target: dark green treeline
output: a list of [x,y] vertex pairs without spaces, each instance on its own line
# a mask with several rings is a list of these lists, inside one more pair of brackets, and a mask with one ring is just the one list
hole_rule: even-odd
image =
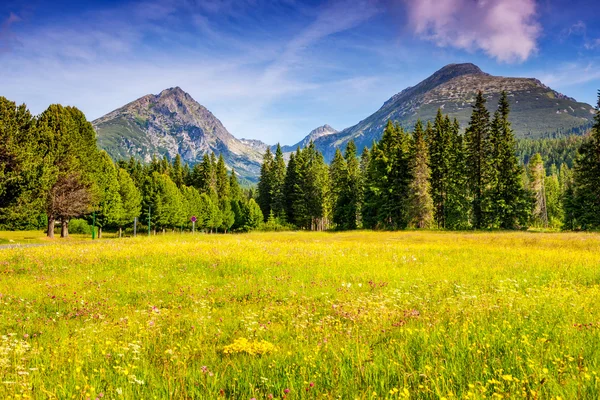
[[269,149],[265,155],[258,187],[258,202],[265,217],[280,223],[290,223],[301,229],[387,229],[424,228],[451,229],[524,229],[532,226],[574,229],[597,229],[600,225],[600,124],[598,115],[591,137],[517,142],[510,125],[510,112],[506,95],[502,95],[496,111],[492,115],[486,110],[484,94],[478,93],[469,124],[462,134],[458,123],[439,111],[434,121],[424,125],[419,120],[411,133],[389,121],[380,140],[359,154],[352,140],[343,151],[337,150],[329,167],[312,144],[291,154],[287,166],[279,146],[274,156]]

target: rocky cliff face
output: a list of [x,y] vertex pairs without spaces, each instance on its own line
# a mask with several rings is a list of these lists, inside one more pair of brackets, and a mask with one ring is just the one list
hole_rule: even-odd
[[588,104],[578,102],[555,91],[533,78],[514,78],[493,76],[483,72],[474,64],[452,64],[446,66],[415,86],[407,88],[386,101],[380,109],[357,124],[338,133],[316,139],[315,144],[324,154],[328,161],[332,158],[336,148],[343,148],[349,140],[354,140],[359,150],[379,139],[388,120],[397,121],[406,128],[411,129],[419,118],[424,122],[434,120],[438,107],[452,118],[457,118],[463,128],[467,126],[477,91],[482,90],[488,101],[488,109],[493,112],[496,108],[502,91],[507,91],[511,110],[510,121],[517,137],[530,138],[556,137],[575,131],[583,131],[592,124],[594,109]]
[[133,156],[149,162],[153,155],[160,157],[165,155],[172,159],[179,153],[185,163],[194,164],[200,161],[205,153],[213,152],[223,155],[228,166],[234,168],[241,176],[255,181],[260,169],[261,149],[241,140],[236,139],[210,111],[198,103],[188,94],[178,87],[163,90],[159,95],[147,95],[128,104],[92,122],[97,131],[99,146],[104,149],[116,160]]

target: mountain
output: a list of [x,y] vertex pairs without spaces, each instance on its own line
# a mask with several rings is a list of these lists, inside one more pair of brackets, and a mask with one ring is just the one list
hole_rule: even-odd
[[324,137],[338,133],[339,132],[330,126],[331,125],[326,124],[313,130],[303,139],[299,142],[293,145],[289,146],[282,146],[282,150],[284,153],[291,152],[295,151],[298,147],[302,148],[307,147],[310,141],[315,141],[320,138]]
[[127,158],[133,156],[147,162],[151,160],[153,155],[161,158],[165,155],[172,160],[179,153],[184,161],[190,164],[199,163],[205,153],[223,154],[226,164],[235,169],[240,176],[251,181],[256,181],[259,174],[263,150],[249,141],[236,139],[210,111],[196,101],[179,87],[164,90],[158,95],[146,95],[92,122],[97,132],[99,147],[105,150],[115,160]]
[[485,73],[473,63],[447,65],[415,86],[407,88],[386,101],[380,109],[359,123],[340,132],[320,137],[314,140],[316,146],[330,161],[338,147],[343,149],[348,141],[354,139],[360,152],[364,146],[370,146],[374,140],[379,140],[388,120],[396,121],[406,128],[411,129],[417,120],[429,121],[434,120],[438,107],[452,118],[457,118],[463,128],[467,126],[473,104],[478,90],[482,90],[488,101],[488,109],[493,112],[496,108],[502,90],[507,92],[511,109],[510,119],[517,138],[538,138],[557,137],[573,133],[582,133],[591,126],[594,114],[593,107],[563,95],[532,78],[515,78],[495,76]]

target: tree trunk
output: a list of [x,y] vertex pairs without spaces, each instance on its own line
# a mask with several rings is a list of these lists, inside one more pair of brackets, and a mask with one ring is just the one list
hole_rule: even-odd
[[119,227],[119,238],[123,237],[122,236],[122,227]]
[[68,220],[64,219],[62,220],[61,221],[61,238],[67,238],[68,236]]
[[99,240],[102,236],[102,228],[100,225],[98,228],[98,238]]
[[52,217],[48,217],[47,236],[47,237],[51,238],[55,238],[54,237],[55,219]]
[[165,228],[162,229],[162,233],[164,236],[165,232]]
[[156,235],[156,228],[154,228],[153,231],[153,235]]

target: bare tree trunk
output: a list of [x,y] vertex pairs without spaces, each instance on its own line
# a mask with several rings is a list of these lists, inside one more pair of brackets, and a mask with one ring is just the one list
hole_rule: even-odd
[[61,238],[67,238],[68,236],[68,220],[66,219],[62,219],[61,222]]
[[98,228],[98,238],[100,239],[102,236],[102,228],[100,225]]
[[119,227],[119,238],[123,237],[122,236],[122,227]]
[[47,237],[51,238],[55,238],[54,237],[55,219],[54,218],[49,216],[48,218]]

